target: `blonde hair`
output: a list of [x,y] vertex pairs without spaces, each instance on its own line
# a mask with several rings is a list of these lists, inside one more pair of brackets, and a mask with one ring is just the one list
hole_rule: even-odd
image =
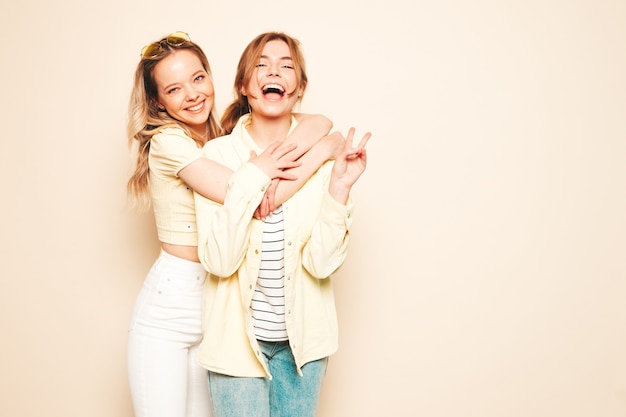
[[[211,78],[211,70],[207,57],[199,46],[191,41],[187,41],[180,45],[169,45],[164,38],[157,42],[162,46],[160,53],[151,57],[142,57],[135,71],[133,87],[129,102],[127,132],[129,147],[136,153],[135,168],[127,184],[127,193],[135,207],[146,208],[150,206],[149,183],[149,167],[148,160],[151,138],[161,130],[167,127],[177,127],[182,129],[202,147],[203,139],[196,134],[184,123],[171,117],[167,112],[159,109],[157,105],[158,99],[156,84],[154,78],[154,69],[158,63],[175,51],[184,49],[192,51],[200,60],[207,73]],[[221,135],[223,131],[214,110],[211,109],[208,120],[208,136],[209,140]]]
[[235,99],[226,109],[221,120],[222,125],[226,134],[230,134],[240,117],[250,112],[250,109],[247,98],[242,91],[248,83],[253,75],[257,64],[262,54],[263,49],[268,42],[275,40],[280,40],[284,42],[288,45],[293,63],[296,73],[297,85],[302,88],[302,92],[301,96],[303,96],[308,82],[304,56],[302,52],[300,42],[296,39],[282,32],[267,32],[259,35],[250,42],[242,53],[237,67],[234,85],[234,91]]

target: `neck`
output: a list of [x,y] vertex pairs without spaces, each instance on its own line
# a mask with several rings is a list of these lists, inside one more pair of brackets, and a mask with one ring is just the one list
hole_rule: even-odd
[[202,138],[203,143],[205,143],[208,141],[209,127],[208,123],[207,123],[203,131],[201,128],[200,130],[196,129],[192,129],[193,132]]
[[282,141],[287,137],[291,124],[292,114],[274,118],[268,118],[252,114],[250,118],[250,122],[246,127],[248,132],[258,146],[263,149],[278,140]]

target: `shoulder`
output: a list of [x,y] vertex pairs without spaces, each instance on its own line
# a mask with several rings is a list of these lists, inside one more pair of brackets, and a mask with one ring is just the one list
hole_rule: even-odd
[[159,169],[171,174],[176,173],[181,169],[202,156],[202,150],[197,143],[180,128],[163,128],[152,137],[149,152],[149,163],[151,169]]
[[210,140],[203,146],[203,149],[217,149],[222,148],[232,143],[233,139],[233,137],[232,133],[227,135],[217,137]]
[[175,127],[167,127],[160,130],[152,137],[151,142],[154,144],[192,144],[196,147],[198,147],[195,141],[185,133],[183,129]]

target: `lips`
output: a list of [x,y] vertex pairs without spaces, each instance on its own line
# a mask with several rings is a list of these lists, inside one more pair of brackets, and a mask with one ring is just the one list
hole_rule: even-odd
[[262,88],[262,92],[264,95],[271,94],[271,93],[280,95],[281,97],[285,94],[285,90],[284,87],[279,84],[273,83],[265,85]]
[[200,111],[203,109],[205,102],[204,100],[199,103],[193,106],[189,107],[186,108],[187,111],[196,112]]

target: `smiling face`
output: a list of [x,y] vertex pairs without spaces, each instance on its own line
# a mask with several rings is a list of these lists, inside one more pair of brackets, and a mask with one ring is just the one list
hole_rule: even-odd
[[201,61],[195,53],[186,49],[181,49],[167,56],[155,66],[153,75],[157,90],[159,108],[164,109],[173,118],[185,123],[196,133],[204,137],[207,130],[207,121],[214,103],[214,87],[209,75],[203,66]]
[[290,115],[293,109],[303,92],[303,88],[299,83],[289,47],[283,40],[273,40],[266,43],[258,60],[253,74],[242,92],[248,99],[253,115],[258,114],[274,117],[284,115]]

